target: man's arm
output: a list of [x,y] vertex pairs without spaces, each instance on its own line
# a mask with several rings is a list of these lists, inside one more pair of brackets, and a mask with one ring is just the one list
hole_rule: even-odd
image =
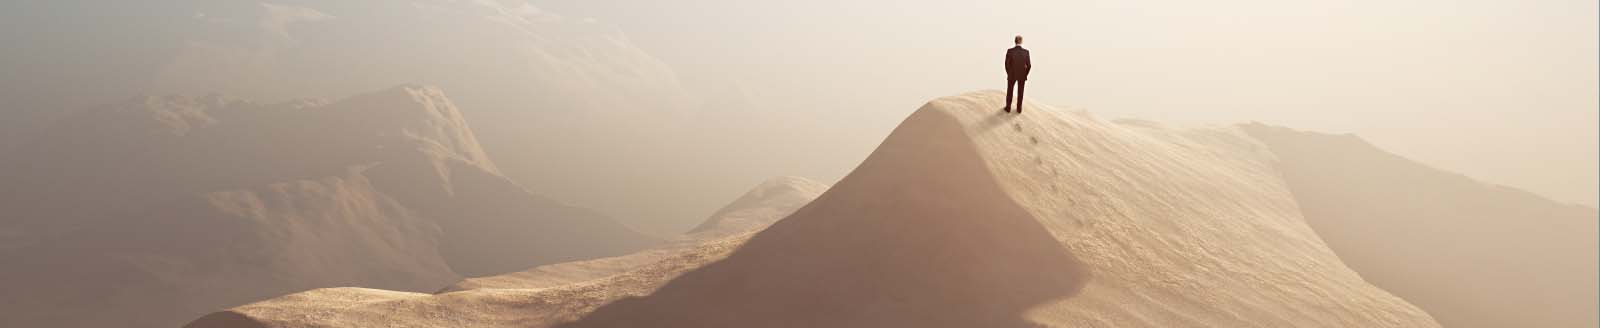
[[1008,74],[1012,71],[1014,64],[1013,56],[1009,51],[1005,57],[1005,69]]

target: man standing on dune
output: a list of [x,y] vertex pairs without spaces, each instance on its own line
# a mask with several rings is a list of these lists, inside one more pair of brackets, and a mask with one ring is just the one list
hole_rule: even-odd
[[1005,66],[1008,81],[1005,112],[1010,112],[1012,103],[1012,95],[1013,89],[1015,89],[1016,99],[1016,110],[1019,115],[1022,111],[1023,95],[1028,74],[1031,69],[1031,61],[1029,55],[1029,51],[1022,47],[1023,37],[1019,35],[1014,38],[1015,46],[1007,51]]

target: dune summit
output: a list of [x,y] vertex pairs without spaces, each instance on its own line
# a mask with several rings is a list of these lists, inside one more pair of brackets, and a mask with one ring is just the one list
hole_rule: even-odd
[[1307,225],[1265,146],[1233,128],[1171,129],[1148,123],[1109,123],[1080,112],[1031,103],[1025,116],[999,115],[1003,94],[988,90],[934,100],[912,114],[858,168],[811,203],[741,243],[738,238],[705,243],[694,251],[608,277],[565,285],[523,289],[505,286],[432,295],[349,289],[316,290],[220,312],[194,323],[190,327],[322,327],[364,325],[510,327],[727,327],[750,326],[909,327],[988,327],[1061,326],[1147,327],[1215,326],[1226,327],[1435,327],[1439,324],[1418,308],[1370,284],[1344,265]]

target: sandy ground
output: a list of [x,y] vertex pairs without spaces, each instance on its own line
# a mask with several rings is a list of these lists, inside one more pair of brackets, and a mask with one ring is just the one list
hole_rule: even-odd
[[1305,223],[1267,148],[1230,128],[1171,129],[1144,122],[1108,123],[1078,111],[1030,103],[1024,116],[1001,115],[1001,94],[989,91],[937,99],[912,114],[862,165],[811,204],[751,237],[716,240],[621,274],[563,285],[516,289],[484,288],[432,295],[357,289],[321,289],[219,312],[194,323],[190,327],[275,327],[430,326],[491,327],[568,325],[573,327],[878,326],[933,327],[1010,326],[1163,327],[1186,326],[1265,327],[1435,327],[1434,320],[1416,307],[1368,283],[1342,263]]
[[643,266],[633,267],[623,273],[596,279],[542,288],[481,288],[448,292],[440,294],[413,293],[361,288],[324,288],[285,296],[207,315],[185,326],[192,328],[229,327],[547,327],[574,320],[598,307],[623,298],[646,295],[677,275],[723,258],[743,242],[745,238],[732,238],[706,243],[665,258],[653,258]]

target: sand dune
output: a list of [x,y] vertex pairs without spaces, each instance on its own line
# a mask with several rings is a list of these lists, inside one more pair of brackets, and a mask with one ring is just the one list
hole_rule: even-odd
[[444,292],[484,288],[497,288],[540,289],[584,282],[633,271],[659,261],[701,251],[707,244],[716,245],[731,243],[740,243],[750,235],[785,217],[812,201],[829,187],[821,183],[800,177],[785,176],[770,179],[756,186],[706,219],[697,229],[657,247],[628,255],[546,265],[523,271],[493,276],[470,278],[446,288]]
[[1427,314],[1366,282],[1343,265],[1302,220],[1286,187],[1276,177],[1267,150],[1236,131],[1222,129],[1174,130],[1144,125],[1122,126],[1098,121],[1082,113],[1039,105],[1023,117],[1000,115],[1002,93],[982,92],[934,100],[907,119],[860,167],[810,205],[755,236],[729,258],[683,275],[649,296],[616,302],[571,325],[576,327],[659,326],[865,326],[947,327],[1052,325],[1057,326],[1437,326]]
[[1279,157],[1279,165],[1308,222],[1342,259],[1369,281],[1419,306],[1447,327],[1599,327],[1600,288],[1597,284],[1597,212],[1592,208],[1558,203],[1523,191],[1482,183],[1467,177],[1438,170],[1386,152],[1354,136],[1326,135],[1250,123],[1242,128],[1265,143]]
[[718,210],[709,218],[691,230],[687,235],[697,239],[713,239],[730,237],[761,230],[792,213],[813,200],[829,188],[826,184],[799,177],[786,176],[770,179],[755,187],[731,203]]
[[911,116],[857,169],[810,204],[745,241],[737,237],[704,244],[686,253],[605,278],[536,289],[479,288],[433,296],[360,289],[318,290],[244,306],[194,322],[190,327],[347,327],[351,326],[568,327],[887,326],[920,327],[1026,326],[1437,327],[1427,313],[1367,283],[1340,262],[1304,222],[1267,149],[1234,129],[1178,130],[1151,124],[1119,125],[1096,120],[1080,112],[1035,104],[1026,116],[998,114],[1002,94],[982,92],[934,100]]
[[[549,263],[623,254],[650,246],[657,241],[597,214],[539,197],[499,174],[452,103],[435,87],[403,86],[334,102],[315,100],[263,105],[224,97],[148,97],[84,112],[61,123],[0,159],[0,203],[7,213],[0,226],[7,234],[0,256],[8,264],[0,279],[13,282],[0,288],[0,326],[105,327],[171,327],[222,308],[312,288],[358,286],[410,291],[434,291],[469,275],[499,274]],[[102,309],[95,315],[82,315],[86,309]]]
[[689,251],[656,260],[621,273],[593,280],[538,288],[478,288],[431,295],[362,288],[332,288],[318,289],[262,301],[211,314],[191,322],[186,328],[295,327],[550,327],[575,320],[601,306],[623,298],[646,295],[678,275],[723,258],[744,242],[745,238],[729,238],[700,244]]

